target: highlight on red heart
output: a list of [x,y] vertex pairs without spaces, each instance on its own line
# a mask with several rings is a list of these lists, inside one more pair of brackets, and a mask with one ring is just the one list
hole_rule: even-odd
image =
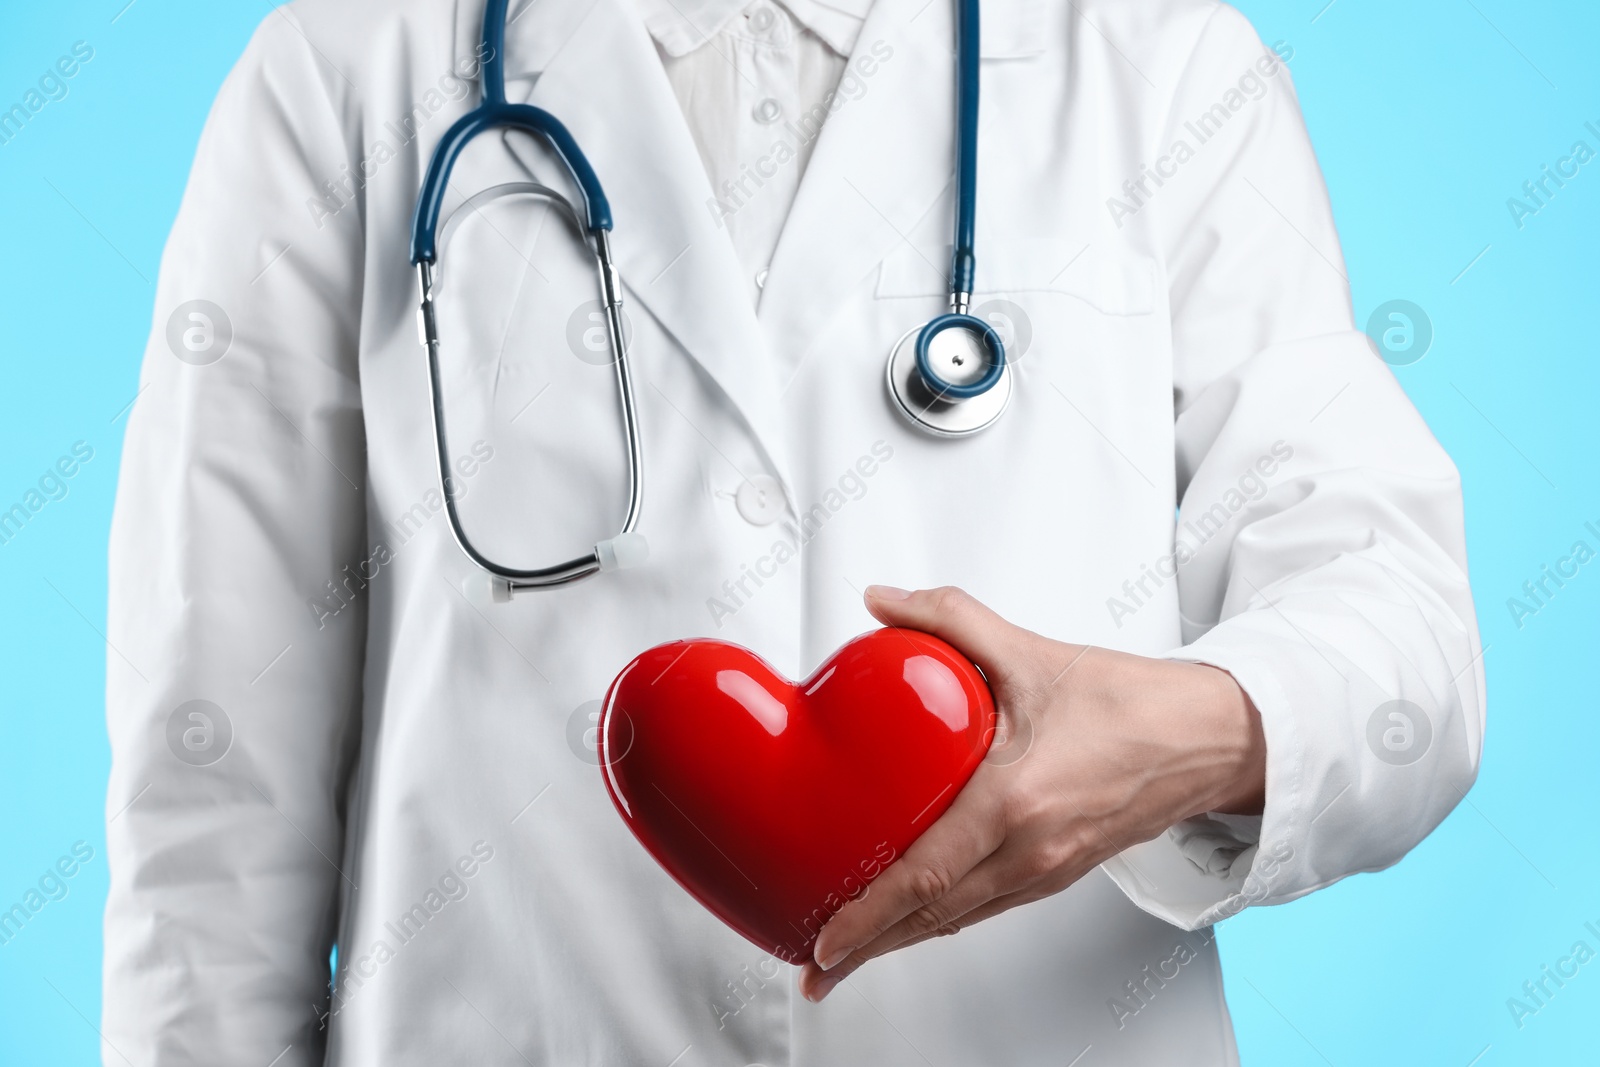
[[869,884],[947,809],[985,755],[996,727],[994,701],[980,670],[947,643],[921,631],[886,628],[860,635],[840,648],[803,682],[790,682],[750,650],[718,640],[696,639],[670,642],[641,653],[618,674],[605,697],[597,741],[605,784],[616,808],[641,844],[680,885],[720,919],[759,947],[792,965],[807,960],[824,923]]

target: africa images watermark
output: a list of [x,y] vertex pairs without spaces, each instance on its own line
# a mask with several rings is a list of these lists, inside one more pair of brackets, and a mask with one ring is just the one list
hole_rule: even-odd
[[[746,962],[737,977],[725,981],[726,991],[719,1001],[708,1002],[720,1032],[782,974],[784,960],[798,966],[808,955],[791,944],[783,944],[757,962],[753,968]],[[847,902],[861,899],[867,892],[871,882],[898,858],[898,852],[887,840],[874,845],[873,854],[860,860],[840,881],[838,891],[827,893],[822,903],[796,924],[791,920],[790,925],[813,941],[826,924]]]
[[[1197,556],[1202,547],[1230,526],[1235,516],[1250,502],[1260,500],[1267,494],[1270,481],[1294,455],[1294,447],[1279,439],[1238,477],[1235,484],[1226,490],[1220,500],[1203,510],[1189,509],[1190,516],[1176,532],[1174,551],[1160,557],[1153,564],[1144,564],[1138,577],[1123,581],[1122,596],[1107,597],[1106,606],[1113,622],[1120,629],[1125,619],[1137,613],[1170,580],[1176,577],[1180,568]],[[1185,540],[1185,533],[1194,539],[1192,544]]]
[[1107,999],[1107,1007],[1119,1030],[1126,1029],[1128,1022],[1149,1006],[1166,985],[1180,976],[1185,965],[1199,958],[1215,941],[1214,928],[1208,927],[1188,935],[1180,934],[1169,954],[1150,963],[1146,963],[1134,978],[1126,980],[1117,994]]
[[846,469],[816,502],[799,516],[798,528],[791,539],[774,541],[769,553],[760,556],[754,562],[741,564],[739,576],[723,580],[720,596],[707,597],[706,605],[714,624],[720,629],[724,620],[734,615],[751,600],[767,580],[776,576],[780,568],[799,556],[800,550],[818,534],[827,522],[850,502],[861,500],[869,489],[869,481],[894,455],[893,446],[880,439],[850,467]]
[[721,1002],[710,1002],[710,1008],[717,1021],[719,1031],[726,1029],[727,1023],[752,1003],[769,984],[779,979],[783,971],[784,964],[778,957],[769,954],[762,957],[753,968],[747,963],[736,978],[725,981],[726,991]]
[[[1596,556],[1596,549],[1585,538],[1578,538],[1570,547],[1567,553],[1551,563],[1541,564],[1539,577],[1523,582],[1520,596],[1508,597],[1506,606],[1518,630],[1523,629],[1528,619],[1540,613],[1568,583],[1579,576],[1580,568]],[[1584,522],[1584,531],[1600,545],[1600,520]]]
[[412,143],[426,124],[445,108],[447,102],[460,102],[471,93],[483,63],[493,58],[493,51],[481,42],[470,55],[460,59],[437,78],[437,88],[429,87],[401,118],[385,122],[383,128],[395,142],[392,146],[386,138],[376,139],[367,149],[355,167],[345,163],[338,174],[320,183],[319,194],[307,197],[306,206],[316,227],[320,229],[352,203],[377,173],[380,167],[398,154],[398,150]]
[[69,854],[64,854],[36,880],[8,910],[0,911],[0,945],[7,945],[18,936],[29,922],[50,903],[65,899],[70,891],[68,881],[78,873],[80,868],[95,856],[94,849],[84,840],[73,842]]
[[[1161,990],[1181,975],[1183,967],[1201,956],[1215,942],[1214,925],[1187,935],[1180,934],[1170,952],[1153,962],[1145,964],[1135,977],[1125,981],[1118,992],[1107,999],[1107,1007],[1119,1030],[1125,1029],[1129,1022],[1152,1004]],[[1280,841],[1269,848],[1260,848],[1238,892],[1225,900],[1217,921],[1227,918],[1266,898],[1282,866],[1294,858],[1295,852],[1289,843]]]
[[[1525,1027],[1527,1019],[1539,1014],[1571,980],[1578,976],[1581,968],[1596,957],[1596,950],[1583,938],[1573,944],[1567,954],[1556,959],[1553,964],[1541,964],[1538,977],[1524,982],[1518,996],[1509,997],[1505,1005],[1518,1031]],[[1584,930],[1600,944],[1600,927],[1594,922],[1584,922]]]
[[[322,595],[307,598],[307,605],[317,622],[319,631],[359,598],[361,594],[396,557],[399,551],[433,518],[445,508],[445,498],[437,487],[426,490],[421,499],[402,512],[392,521],[383,522],[386,538],[375,541],[365,557],[354,564],[346,564],[338,577],[325,581]],[[464,499],[466,482],[495,457],[493,446],[480,439],[472,445],[469,454],[458,457],[454,464],[455,476],[446,477],[446,485],[457,501]]]
[[9,544],[33,518],[51,502],[64,500],[70,492],[69,482],[95,455],[94,448],[82,439],[71,445],[71,455],[61,455],[52,466],[46,467],[34,485],[25,490],[18,502],[0,511],[0,545]]
[[1126,199],[1113,196],[1107,198],[1106,206],[1112,220],[1120,230],[1126,218],[1138,214],[1167,182],[1178,175],[1180,168],[1196,157],[1200,149],[1222,131],[1228,122],[1248,105],[1266,98],[1269,90],[1268,80],[1275,78],[1282,66],[1288,64],[1294,58],[1294,47],[1280,40],[1240,74],[1234,85],[1225,90],[1218,101],[1183,123],[1183,129],[1189,136],[1175,139],[1167,153],[1158,157],[1153,165],[1140,163],[1140,174],[1122,182],[1121,190]]
[[[1585,165],[1596,157],[1597,151],[1586,139],[1579,139],[1572,144],[1567,154],[1557,159],[1554,164],[1541,164],[1540,176],[1523,182],[1520,195],[1507,198],[1506,206],[1512,221],[1518,230],[1526,228],[1526,219],[1539,215],[1570,181],[1578,177]],[[1584,123],[1584,131],[1600,145],[1600,126],[1593,119]]]
[[802,149],[815,141],[829,118],[847,104],[864,96],[868,88],[868,82],[895,53],[886,41],[875,42],[846,69],[837,87],[824,95],[822,102],[783,124],[783,136],[775,140],[767,151],[753,163],[741,163],[737,177],[724,180],[717,194],[707,199],[706,206],[718,228],[722,227],[724,219],[735,214],[753,199],[758,191],[783,168],[796,160]]
[[40,75],[35,86],[30,86],[23,94],[19,102],[0,110],[0,146],[7,145],[19,135],[25,126],[51,102],[64,100],[70,92],[69,81],[79,73],[83,65],[91,61],[95,55],[94,47],[80,39],[71,46],[70,54],[64,54]]
[[330,984],[330,998],[326,1008],[315,1006],[321,1028],[325,1028],[330,1017],[339,1014],[353,996],[380,973],[380,968],[395,959],[404,947],[423,933],[431,922],[450,904],[464,900],[469,894],[472,880],[495,856],[494,847],[483,839],[471,844],[470,855],[464,854],[446,868],[434,884],[429,886],[422,897],[395,918],[382,924],[385,935],[375,939],[363,955],[340,951],[334,980]]
[[211,701],[203,699],[192,699],[178,706],[170,713],[165,728],[165,736],[169,750],[180,762],[193,767],[208,767],[220,761],[231,750],[234,738],[234,731],[231,719],[223,708]]

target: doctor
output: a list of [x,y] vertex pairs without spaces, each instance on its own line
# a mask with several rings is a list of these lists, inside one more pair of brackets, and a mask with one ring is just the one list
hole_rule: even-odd
[[[885,391],[885,356],[909,327],[946,310],[954,160],[952,5],[908,0],[548,0],[513,9],[503,56],[509,99],[548,109],[575,134],[610,198],[646,478],[643,564],[499,603],[467,594],[475,570],[453,541],[440,490],[409,245],[412,210],[433,146],[477,100],[483,4],[440,0],[300,0],[269,16],[216,101],[167,250],[112,529],[108,718],[112,745],[104,1030],[106,1063],[700,1065],[1234,1064],[1236,1057],[1212,925],[1248,906],[1279,903],[1399,859],[1446,815],[1475,777],[1485,706],[1456,472],[1353,322],[1337,234],[1285,65],[1234,9],[1204,0],[987,1],[983,7],[976,313],[1005,335],[1012,389],[1004,416],[972,438],[938,441],[907,424]],[[590,747],[594,702],[629,657],[660,641],[704,633],[747,645],[796,678],[875,620],[939,632],[989,673],[1006,733],[943,819],[828,926],[798,978],[701,910],[638,846],[610,806]],[[591,261],[561,214],[517,196],[464,204],[479,191],[530,180],[572,192],[561,163],[528,136],[479,137],[450,176],[437,300],[450,487],[473,539],[491,556],[527,566],[564,558],[616,530],[629,469]]]

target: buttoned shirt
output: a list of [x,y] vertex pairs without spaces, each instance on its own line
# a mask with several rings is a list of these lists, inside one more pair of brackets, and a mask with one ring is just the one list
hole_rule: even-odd
[[814,0],[633,0],[651,33],[709,178],[705,208],[731,240],[746,277],[748,295],[758,305],[765,274],[809,160],[829,114],[831,102],[872,0],[837,0],[829,5]]

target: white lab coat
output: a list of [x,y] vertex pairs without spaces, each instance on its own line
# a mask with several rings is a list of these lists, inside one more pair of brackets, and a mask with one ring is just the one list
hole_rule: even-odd
[[[302,0],[269,16],[219,96],[167,249],[112,531],[108,718],[112,745],[104,1029],[107,1063],[698,1065],[1228,1064],[1237,1058],[1210,923],[1393,863],[1443,819],[1475,777],[1484,693],[1455,470],[1353,322],[1336,230],[1285,69],[1259,76],[1264,47],[1236,10],[1200,0],[985,3],[977,303],[1005,298],[1027,316],[1010,409],[991,431],[959,443],[924,439],[899,422],[884,394],[884,357],[902,331],[942,310],[952,191],[951,5],[877,0],[856,53],[889,53],[827,122],[754,310],[694,146],[647,33],[624,0],[536,3],[511,24],[509,93],[560,115],[587,151],[614,209],[646,448],[646,566],[482,607],[458,591],[470,573],[439,507],[407,234],[421,171],[439,134],[474,101],[441,75],[475,54],[482,4],[441,0]],[[868,583],[961,585],[1014,622],[1060,639],[1204,661],[1230,670],[1260,707],[1269,753],[1264,817],[1194,821],[1132,849],[1060,895],[868,965],[819,1007],[798,998],[791,975],[704,911],[629,836],[582,745],[588,706],[634,653],[666,639],[709,634],[748,646],[797,677],[870,623],[858,592]],[[465,521],[485,549],[513,563],[542,565],[580,552],[620,522],[624,472],[611,373],[573,356],[567,335],[596,291],[586,259],[516,213],[463,225],[444,255],[446,380]],[[478,142],[454,174],[452,200],[504,181],[563,181],[551,159],[519,136]],[[173,357],[166,324],[176,307],[200,298],[223,308],[232,329],[227,353],[207,366]],[[233,736],[221,759],[180,761],[168,720],[192,699],[219,707]],[[765,527],[742,517],[739,486],[765,476],[781,481],[790,511]],[[1396,727],[1425,733],[1421,759],[1381,758],[1373,737]],[[1420,727],[1375,713],[1396,699],[1427,719]],[[336,940],[341,978],[330,1012],[327,955]]]

